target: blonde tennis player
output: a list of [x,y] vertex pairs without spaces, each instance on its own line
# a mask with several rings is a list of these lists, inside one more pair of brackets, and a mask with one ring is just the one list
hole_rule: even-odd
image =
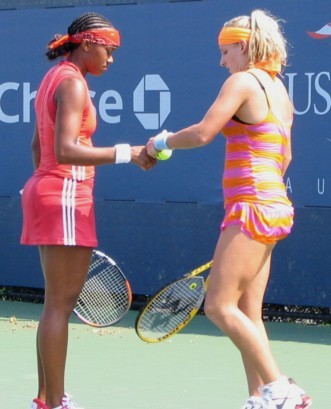
[[221,52],[221,66],[229,70],[230,75],[223,85],[216,99],[204,117],[200,122],[175,133],[164,132],[151,139],[147,146],[150,155],[167,148],[174,149],[198,148],[209,143],[221,132],[226,137],[226,148],[223,187],[225,214],[221,227],[221,232],[214,254],[214,262],[210,275],[205,304],[205,312],[212,322],[228,335],[241,354],[248,382],[249,397],[244,405],[243,409],[307,409],[311,404],[311,398],[300,388],[281,372],[272,354],[262,318],[262,303],[269,276],[272,251],[276,243],[290,233],[293,223],[293,207],[287,196],[283,178],[291,159],[291,131],[293,112],[289,96],[279,76],[287,60],[286,43],[278,21],[267,12],[256,10],[249,16],[239,16],[225,23],[219,34],[218,41]]

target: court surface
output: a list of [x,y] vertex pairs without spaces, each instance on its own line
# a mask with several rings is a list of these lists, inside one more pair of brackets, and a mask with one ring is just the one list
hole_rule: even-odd
[[[81,406],[86,409],[240,409],[247,396],[245,379],[238,351],[204,316],[197,316],[183,331],[167,341],[157,344],[146,344],[137,337],[134,330],[134,322],[137,312],[131,310],[122,321],[114,326],[103,329],[94,329],[79,322],[75,315],[71,318],[67,372],[67,389]],[[0,301],[0,409],[27,409],[36,392],[35,336],[42,305],[38,304],[8,301]],[[294,378],[314,399],[313,409],[331,409],[331,326],[309,326],[285,323],[267,323],[272,349],[283,371]]]

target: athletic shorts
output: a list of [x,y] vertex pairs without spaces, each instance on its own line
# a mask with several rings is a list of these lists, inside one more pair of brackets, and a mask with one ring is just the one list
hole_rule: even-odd
[[223,230],[228,226],[233,225],[240,225],[241,231],[257,241],[268,244],[271,244],[286,237],[291,231],[293,225],[294,211],[293,207],[289,205],[277,203],[271,204],[257,204],[246,202],[234,202],[227,205],[225,209],[225,215],[220,229]]
[[32,245],[61,245],[76,246],[97,247],[93,194],[93,188],[94,180],[90,179],[83,181],[76,181],[51,175],[43,176],[37,175],[33,175],[27,182],[24,187],[22,195],[23,225],[21,237],[21,244]]

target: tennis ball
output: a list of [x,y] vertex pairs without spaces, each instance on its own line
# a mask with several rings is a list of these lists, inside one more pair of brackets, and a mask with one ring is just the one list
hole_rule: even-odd
[[170,149],[165,149],[161,151],[156,154],[156,158],[159,160],[165,160],[169,159],[172,155],[172,150]]

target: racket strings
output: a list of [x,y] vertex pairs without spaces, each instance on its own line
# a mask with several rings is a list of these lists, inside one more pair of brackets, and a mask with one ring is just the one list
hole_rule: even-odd
[[113,265],[107,260],[96,257],[92,260],[89,271],[89,276],[82,290],[76,306],[75,311],[84,321],[92,325],[99,326],[109,325],[117,321],[128,311],[131,301],[131,293],[127,281],[116,265]]
[[146,307],[138,321],[138,330],[139,334],[142,338],[151,342],[167,337],[172,334],[186,324],[197,311],[200,307],[204,299],[205,291],[204,280],[200,277],[194,277],[180,280],[175,282],[156,295]]

